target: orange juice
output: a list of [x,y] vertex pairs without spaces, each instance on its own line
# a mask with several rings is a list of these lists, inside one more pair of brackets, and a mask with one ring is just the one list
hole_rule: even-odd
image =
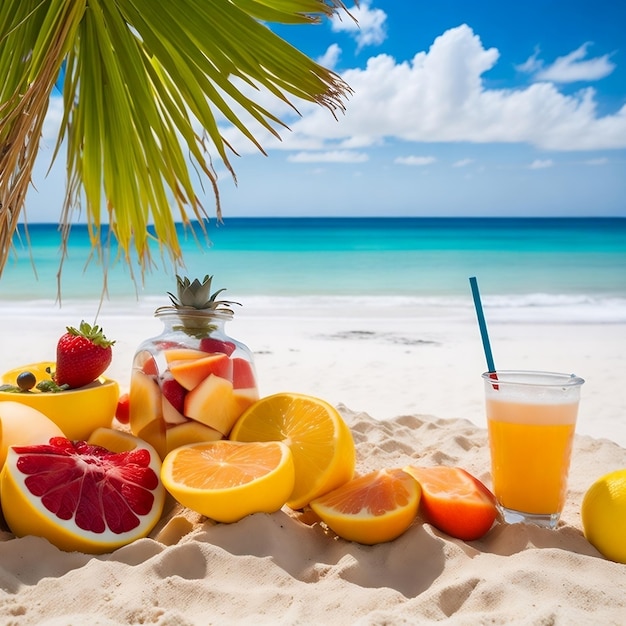
[[562,404],[537,404],[487,398],[486,403],[491,454],[493,487],[498,502],[505,508],[537,515],[550,515],[561,511],[564,505],[567,486],[567,480],[578,406],[577,402]]
[[527,522],[550,528],[556,527],[565,502],[569,467],[581,388],[584,380],[574,375],[540,371],[501,370],[483,373],[492,470],[493,489],[504,521],[510,523]]

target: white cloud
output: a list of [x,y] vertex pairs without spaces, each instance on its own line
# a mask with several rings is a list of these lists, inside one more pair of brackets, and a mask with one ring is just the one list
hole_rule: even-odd
[[542,159],[536,159],[529,165],[529,169],[545,169],[550,168],[554,166],[554,161],[550,159],[540,160]]
[[429,165],[437,161],[436,157],[430,156],[408,156],[406,157],[397,157],[394,161],[394,163],[405,165],[416,166],[422,166]]
[[542,82],[518,89],[487,89],[481,75],[494,67],[500,54],[495,48],[485,49],[479,37],[465,24],[437,37],[428,51],[418,52],[411,61],[398,62],[386,53],[371,57],[364,69],[351,69],[342,74],[354,92],[348,102],[346,113],[337,121],[324,110],[313,106],[303,110],[304,117],[292,123],[293,137],[284,136],[282,148],[289,149],[292,138],[315,137],[324,141],[337,142],[350,138],[361,146],[376,145],[391,139],[414,142],[526,143],[543,149],[571,151],[626,148],[626,105],[613,115],[598,117],[594,89],[587,88],[570,95],[563,94],[551,82]]
[[303,163],[325,162],[344,163],[360,163],[368,160],[368,154],[343,150],[334,150],[336,151],[318,152],[300,152],[289,156],[288,160],[292,162]]
[[465,167],[473,163],[474,163],[474,159],[468,158],[464,158],[466,159],[461,159],[453,163],[453,167]]
[[515,69],[521,72],[531,74],[535,73],[543,68],[543,62],[539,57],[540,51],[539,47],[536,47],[533,54],[522,64],[515,66]]
[[[486,48],[468,25],[461,25],[438,36],[428,50],[418,52],[411,60],[399,62],[385,53],[370,57],[365,67],[346,70],[342,76],[355,92],[347,99],[347,110],[336,119],[323,107],[300,100],[293,101],[303,117],[299,117],[288,105],[265,90],[255,90],[241,80],[238,85],[244,93],[286,122],[291,130],[278,128],[281,140],[277,139],[233,104],[234,109],[266,150],[285,150],[293,152],[314,152],[318,154],[339,154],[344,162],[364,158],[367,147],[390,145],[396,140],[405,143],[443,142],[494,143],[524,143],[543,149],[567,151],[626,148],[626,105],[615,113],[600,117],[597,112],[596,93],[591,87],[566,96],[552,82],[542,82],[516,89],[488,89],[481,76],[496,65],[500,54],[496,48]],[[223,135],[239,154],[258,153],[258,149],[238,131],[218,116]],[[47,128],[58,127],[62,106],[60,98],[53,98]],[[324,55],[331,62],[341,51],[332,45]],[[362,10],[368,15],[369,7],[363,3]],[[54,136],[46,131],[44,137]]]
[[548,81],[556,83],[568,83],[582,81],[594,81],[602,79],[612,73],[616,66],[610,59],[610,55],[606,54],[602,56],[589,59],[585,59],[590,42],[588,42],[566,55],[558,58],[550,65],[546,66],[543,60],[539,58],[540,51],[537,47],[533,54],[522,64],[516,66],[517,70],[525,73],[532,74],[534,79],[540,81]]
[[380,45],[386,38],[386,15],[384,11],[380,9],[370,9],[368,0],[362,0],[360,4],[349,9],[350,14],[354,17],[358,24],[348,16],[339,14],[335,15],[331,21],[331,27],[334,32],[346,32],[352,35],[357,41],[357,51],[368,45]]
[[341,55],[341,48],[336,44],[331,44],[323,56],[317,59],[317,63],[329,69],[334,69],[336,66]]
[[609,159],[605,157],[601,157],[601,158],[590,159],[583,162],[587,165],[597,166],[600,165],[605,165],[609,163]]
[[587,50],[590,44],[587,42],[572,52],[564,56],[557,58],[554,63],[536,73],[535,78],[538,80],[545,80],[560,83],[569,83],[579,81],[593,81],[601,79],[612,73],[615,68],[615,64],[611,62],[609,54],[589,59],[584,59],[587,55]]

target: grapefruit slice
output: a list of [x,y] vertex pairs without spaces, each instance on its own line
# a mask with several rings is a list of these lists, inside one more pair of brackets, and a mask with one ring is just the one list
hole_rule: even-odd
[[290,447],[294,458],[295,470],[295,489],[286,503],[293,509],[303,508],[313,499],[343,484],[353,477],[355,465],[355,449],[351,431],[336,409],[324,400],[307,395],[284,392],[262,398],[250,406],[236,421],[228,437],[235,441],[282,441]]
[[52,437],[48,444],[10,447],[0,479],[1,503],[5,519],[12,532],[17,536],[34,535],[44,537],[59,548],[68,551],[80,551],[94,554],[108,552],[148,535],[159,519],[164,505],[165,491],[159,477],[161,464],[157,452],[143,441],[133,449],[121,452],[111,452],[105,448],[82,441],[71,441],[63,437]]
[[291,452],[285,444],[278,442],[265,442],[241,443],[225,440],[212,442],[196,443],[179,447],[168,454],[163,462],[161,475],[164,485],[176,500],[188,508],[220,522],[230,523],[237,521],[250,514],[260,512],[273,513],[284,505],[294,486],[294,466]]
[[453,537],[467,541],[479,539],[490,529],[497,515],[495,496],[482,482],[461,468],[444,466],[424,467],[408,466],[403,469],[418,481],[422,489],[420,512],[424,519],[438,529]]
[[390,541],[398,537],[408,529],[416,517],[420,499],[420,488],[416,480],[407,473],[399,469],[382,469],[351,480],[326,494],[311,501],[310,507],[331,530],[344,539],[370,545]]

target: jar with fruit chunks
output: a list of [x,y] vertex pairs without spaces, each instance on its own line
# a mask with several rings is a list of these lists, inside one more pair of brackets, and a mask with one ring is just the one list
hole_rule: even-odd
[[216,440],[227,437],[236,420],[259,396],[252,352],[246,345],[227,335],[223,326],[234,316],[232,310],[223,304],[234,304],[223,301],[209,300],[215,307],[202,309],[179,303],[185,292],[183,287],[201,286],[211,279],[207,276],[204,283],[179,279],[179,298],[169,295],[175,305],[158,308],[155,314],[164,324],[163,332],[158,336],[145,340],[138,348],[133,361],[129,397],[129,418],[132,433],[151,443],[163,457],[171,450],[187,443]]

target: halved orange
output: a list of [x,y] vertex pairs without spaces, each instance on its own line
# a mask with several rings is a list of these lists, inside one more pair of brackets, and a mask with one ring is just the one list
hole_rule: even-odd
[[163,462],[161,473],[162,481],[166,488],[179,503],[194,511],[220,522],[235,522],[250,514],[260,512],[273,513],[284,505],[294,487],[294,463],[289,447],[279,442],[265,442],[243,443],[226,440],[195,443],[182,446],[168,453]]
[[44,537],[62,550],[95,553],[108,552],[148,535],[159,519],[163,509],[165,491],[159,479],[160,461],[158,454],[149,444],[136,439],[136,448],[117,453],[83,441],[71,441],[63,437],[52,437],[48,444],[10,447],[0,478],[1,503],[5,519],[12,532],[17,536],[34,535]]
[[497,515],[495,496],[482,482],[463,469],[456,467],[441,466],[427,467],[408,466],[403,469],[418,481],[422,489],[420,513],[428,523],[451,536],[467,541],[479,539],[490,529]]
[[420,487],[414,478],[400,469],[382,469],[351,480],[331,492],[311,501],[310,506],[326,525],[341,537],[348,540],[370,545],[393,540],[405,532],[416,517],[420,499]]
[[293,393],[280,393],[262,398],[247,409],[234,424],[229,436],[231,440],[248,442],[259,441],[281,441],[291,448],[295,469],[295,486],[286,504],[293,509],[301,509],[313,499],[343,484],[353,477],[355,465],[355,448],[351,432],[337,410],[324,400],[310,396]]

